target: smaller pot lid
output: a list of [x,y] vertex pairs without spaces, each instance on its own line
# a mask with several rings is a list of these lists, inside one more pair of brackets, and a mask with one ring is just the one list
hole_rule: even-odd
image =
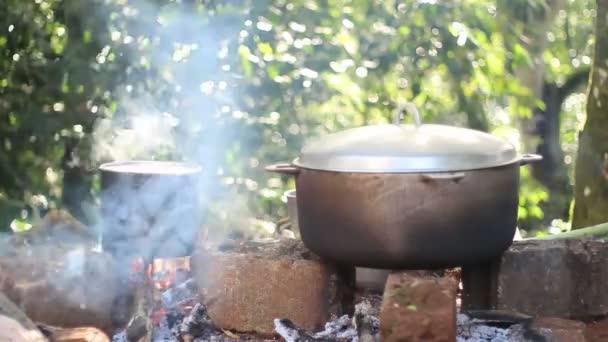
[[101,171],[119,173],[150,175],[176,175],[174,176],[193,174],[201,171],[201,167],[197,165],[180,162],[166,161],[140,160],[127,160],[123,161],[115,161],[102,164],[99,168]]
[[[517,162],[520,158],[513,145],[495,136],[476,130],[443,125],[421,124],[419,115],[415,107],[408,103],[400,107],[396,112],[393,124],[374,125],[351,129],[325,136],[305,146],[293,164],[302,168],[330,171],[343,172],[392,173],[447,172],[471,170],[501,166]],[[404,108],[416,115],[416,125],[400,125],[400,118]]]

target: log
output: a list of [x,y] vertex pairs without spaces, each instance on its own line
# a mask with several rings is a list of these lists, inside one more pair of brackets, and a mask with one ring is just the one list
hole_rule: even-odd
[[129,342],[147,342],[151,341],[152,332],[153,326],[151,320],[151,316],[154,304],[154,289],[152,284],[143,272],[135,281],[136,282],[134,292],[134,308],[133,317],[128,324],[126,331],[126,337]]
[[45,331],[49,337],[50,342],[110,342],[109,337],[105,333],[98,329],[93,327],[65,328],[60,328],[45,326]]

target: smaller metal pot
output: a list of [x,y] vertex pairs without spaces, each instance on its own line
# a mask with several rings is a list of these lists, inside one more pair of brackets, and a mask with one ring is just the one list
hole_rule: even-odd
[[297,199],[296,201],[296,189],[285,191],[284,195],[286,199],[287,204],[288,216],[290,220],[291,230],[294,234],[296,238],[300,239],[300,230],[298,224]]
[[100,165],[101,182],[102,244],[104,249],[118,258],[128,259],[134,257],[142,257],[147,260],[154,257],[162,258],[187,256],[191,254],[195,240],[200,228],[199,189],[196,185],[201,170],[200,166],[183,163],[153,161],[118,161]]

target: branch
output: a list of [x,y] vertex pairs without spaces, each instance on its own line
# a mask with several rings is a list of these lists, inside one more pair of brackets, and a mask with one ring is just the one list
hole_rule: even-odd
[[574,230],[558,234],[534,238],[524,239],[527,240],[552,240],[556,239],[577,238],[608,238],[608,222],[593,226]]
[[589,78],[590,68],[583,68],[578,70],[569,76],[565,83],[560,87],[558,91],[559,91],[558,95],[560,107],[563,102],[567,96],[576,90],[583,82],[586,83]]

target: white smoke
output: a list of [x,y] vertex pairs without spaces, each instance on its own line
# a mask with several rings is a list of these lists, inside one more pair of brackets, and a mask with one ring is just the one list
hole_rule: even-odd
[[174,134],[174,129],[179,123],[179,119],[169,113],[163,113],[149,105],[151,98],[136,99],[123,97],[119,100],[127,114],[125,118],[115,119],[100,119],[96,123],[93,135],[94,142],[93,147],[93,158],[96,162],[107,161],[143,159],[153,159],[155,155],[164,150],[176,150],[176,140]]

